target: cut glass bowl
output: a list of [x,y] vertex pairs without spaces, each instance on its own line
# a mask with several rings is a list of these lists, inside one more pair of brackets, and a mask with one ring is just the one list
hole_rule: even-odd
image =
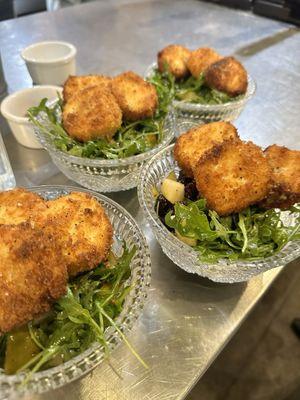
[[[160,220],[155,210],[155,205],[154,188],[159,188],[164,178],[172,171],[179,172],[179,168],[173,156],[174,145],[171,145],[153,157],[143,170],[138,185],[138,195],[139,201],[147,221],[150,225],[157,240],[161,246],[164,253],[176,264],[181,268],[190,273],[194,273],[217,282],[226,282],[230,283],[246,281],[255,276],[272,268],[281,267],[300,256],[300,250],[299,241],[291,241],[279,252],[267,258],[254,261],[230,261],[225,259],[213,264],[206,263],[199,261],[199,253],[192,248],[175,237],[163,224]],[[297,215],[290,215],[289,212],[282,212],[282,218],[286,225],[295,226]]]
[[[143,234],[132,216],[122,207],[112,200],[100,194],[76,187],[60,186],[42,186],[30,188],[33,192],[37,193],[46,199],[53,199],[74,191],[78,191],[90,194],[97,199],[104,208],[113,226],[114,232],[114,237],[113,250],[118,256],[122,250],[122,244],[124,240],[128,247],[136,246],[136,253],[131,263],[131,274],[128,283],[132,288],[126,297],[123,309],[121,313],[115,321],[120,330],[125,334],[130,331],[141,313],[147,296],[147,292],[150,284],[151,268],[149,249]],[[88,349],[64,364],[33,374],[29,382],[24,385],[21,384],[25,377],[24,373],[12,375],[6,375],[0,370],[0,398],[3,399],[33,393],[40,393],[60,387],[77,379],[89,372],[93,369],[103,360],[105,355],[103,347],[99,344],[95,343]],[[105,334],[109,349],[112,351],[122,340],[119,334],[114,327],[109,327]]]
[[[246,104],[253,96],[255,94],[256,86],[255,82],[252,77],[248,74],[248,85],[246,94],[240,99],[222,104],[210,105],[212,104],[200,104],[190,103],[182,101],[174,100],[172,104],[174,109],[175,114],[179,124],[183,121],[188,121],[201,123],[206,123],[218,121],[232,121],[236,120],[246,105]],[[146,78],[151,76],[157,67],[157,63],[154,63],[148,67],[145,73]]]
[[[157,146],[147,152],[121,159],[93,159],[82,157],[74,156],[60,150],[55,146],[53,137],[35,126],[35,132],[40,142],[50,155],[53,161],[66,177],[89,189],[101,192],[113,192],[127,190],[136,187],[139,175],[144,163],[163,148],[170,144],[174,137],[176,127],[174,114],[170,112],[166,117],[164,127],[162,140]],[[46,127],[48,123],[46,115],[39,115],[36,119]]]

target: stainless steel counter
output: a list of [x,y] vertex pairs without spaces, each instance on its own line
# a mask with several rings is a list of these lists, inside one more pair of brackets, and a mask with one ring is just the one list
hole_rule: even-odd
[[[251,139],[263,146],[276,142],[296,148],[300,147],[299,111],[300,101],[300,36],[298,31],[288,25],[248,14],[192,0],[166,0],[152,1],[117,0],[111,1],[100,1],[73,7],[53,13],[43,13],[15,20],[0,23],[0,47],[9,90],[13,91],[29,86],[31,82],[19,53],[21,49],[30,43],[46,39],[60,39],[70,41],[78,47],[78,73],[113,73],[131,69],[141,73],[154,60],[157,50],[172,42],[185,44],[193,48],[205,45],[217,48],[223,54],[233,53],[239,56],[257,82],[258,88],[257,93],[237,122],[242,138]],[[54,392],[38,396],[30,396],[32,400],[78,399],[101,400],[160,400],[183,399],[232,336],[246,316],[279,273],[280,269],[270,271],[244,284],[226,285],[215,284],[182,271],[163,255],[150,230],[144,221],[138,205],[135,189],[124,193],[112,194],[111,197],[126,207],[143,228],[150,246],[153,266],[152,289],[142,317],[130,337],[131,342],[150,366],[149,371],[140,366],[123,344],[111,355],[110,364],[103,363],[91,374],[81,380]],[[17,181],[18,185],[59,184],[71,184],[54,166],[46,152],[27,149],[18,145],[9,132],[6,123],[1,119],[1,128]]]

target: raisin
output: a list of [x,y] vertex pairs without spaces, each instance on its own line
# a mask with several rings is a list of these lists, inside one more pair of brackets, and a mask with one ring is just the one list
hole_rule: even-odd
[[159,194],[159,195],[156,200],[155,208],[158,215],[161,221],[165,224],[165,217],[168,212],[174,210],[174,208],[173,204],[166,199],[162,194]]

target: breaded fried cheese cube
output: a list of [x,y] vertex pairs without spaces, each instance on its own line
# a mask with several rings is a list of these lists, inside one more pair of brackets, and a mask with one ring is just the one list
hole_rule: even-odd
[[191,51],[185,47],[180,45],[168,45],[157,54],[157,63],[159,71],[163,72],[167,69],[176,79],[180,79],[185,77],[189,74],[189,70],[187,67],[187,62],[191,54]]
[[102,86],[108,89],[110,88],[111,78],[107,76],[101,75],[86,75],[82,76],[69,76],[64,84],[63,89],[63,97],[64,101],[68,101],[72,96],[76,95],[79,91],[88,87],[95,86]]
[[46,208],[46,204],[45,200],[41,198],[38,194],[34,193],[22,188],[16,188],[11,190],[0,192],[0,224],[4,224],[13,225],[25,222],[36,212],[43,212]]
[[213,64],[206,70],[205,75],[205,82],[209,87],[225,93],[232,97],[246,93],[248,84],[247,72],[241,63],[233,57],[226,57]]
[[193,128],[180,136],[176,141],[174,149],[174,157],[180,167],[186,176],[193,177],[193,169],[198,161],[205,152],[211,149],[214,145],[222,143],[225,140],[232,138],[238,138],[237,130],[230,122],[213,122]]
[[267,208],[275,208],[288,209],[294,204],[300,202],[300,151],[295,150],[291,150],[285,147],[274,144],[274,145],[268,147],[264,152],[269,163],[272,169],[272,177],[274,184],[274,186],[268,196],[261,205]]
[[68,276],[66,266],[60,247],[57,243],[56,236],[51,229],[37,229],[28,222],[17,225],[0,225],[0,294],[0,332],[4,333],[24,324],[50,310],[52,304],[66,293]]
[[47,210],[35,217],[35,225],[39,227],[45,226],[54,231],[59,237],[59,241],[66,264],[69,275],[74,276],[82,272],[90,270],[98,266],[101,262],[106,260],[112,244],[113,236],[113,229],[110,221],[104,209],[98,201],[88,194],[77,192],[73,192],[69,194],[56,199],[47,201]]
[[230,140],[214,147],[203,156],[198,162],[194,169],[194,174],[197,188],[200,193],[206,200],[209,208],[216,211],[220,215],[227,215],[241,211],[247,207],[260,201],[268,195],[272,185],[272,175],[271,168],[262,150],[257,146],[251,142],[243,142],[240,140]]
[[62,119],[63,127],[70,136],[79,141],[84,142],[101,138],[105,138],[110,140],[121,126],[122,120],[122,112],[115,98],[109,90],[103,87],[93,86],[80,90],[77,94],[70,98],[63,108]]
[[155,86],[148,82],[147,82],[141,77],[133,72],[129,71],[121,74],[113,78],[111,86],[113,95],[114,95],[122,111],[125,120],[132,121],[148,118],[153,116],[158,106],[158,98]]
[[210,48],[199,48],[193,51],[192,51],[190,56],[187,62],[187,66],[189,70],[193,77],[198,78],[200,77],[198,76],[214,63],[222,59],[222,56],[214,50]]

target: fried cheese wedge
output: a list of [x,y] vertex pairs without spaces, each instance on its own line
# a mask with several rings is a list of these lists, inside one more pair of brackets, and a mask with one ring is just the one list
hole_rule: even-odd
[[222,56],[214,50],[210,48],[199,48],[193,51],[192,51],[187,63],[187,66],[189,70],[193,77],[198,78],[199,78],[200,74],[202,73],[213,64],[218,61],[222,59]]
[[103,75],[85,75],[83,76],[69,76],[64,84],[63,89],[63,98],[66,103],[68,101],[81,90],[92,86],[103,87],[110,90],[111,78]]
[[113,78],[111,86],[113,94],[122,111],[124,119],[130,121],[134,121],[152,117],[157,109],[158,103],[158,98],[155,86],[150,83],[145,81],[143,78],[131,71],[120,74],[114,78]]
[[251,205],[263,200],[269,193],[272,186],[272,173],[271,168],[262,150],[257,146],[251,142],[243,142],[240,140],[230,140],[214,147],[203,156],[198,162],[194,169],[194,174],[197,188],[201,195],[206,199],[208,207],[222,216],[241,211]]
[[274,144],[274,145],[268,147],[264,152],[269,163],[272,169],[272,177],[274,184],[274,186],[267,198],[263,201],[262,205],[266,208],[276,208],[287,209],[296,203],[300,202],[300,151],[295,150],[291,150],[285,147]]
[[224,57],[219,61],[213,64],[206,70],[205,75],[205,83],[210,87],[217,90],[225,93],[232,97],[239,96],[237,95],[245,94],[247,90],[248,82],[247,72],[241,63],[233,57]]
[[201,125],[188,131],[180,136],[176,141],[174,149],[174,157],[180,167],[186,176],[193,177],[193,169],[203,154],[214,146],[223,142],[224,140],[238,138],[237,130],[230,122],[214,122],[202,125]]
[[28,221],[32,216],[36,212],[41,212],[47,208],[45,200],[41,198],[38,194],[34,193],[22,188],[16,188],[8,191],[0,192],[0,224],[12,224],[16,225],[20,223]]
[[157,55],[157,63],[159,71],[163,72],[167,69],[176,79],[180,79],[185,77],[189,75],[189,71],[187,67],[187,62],[191,55],[191,51],[185,47],[180,45],[168,45],[160,51]]
[[107,256],[112,244],[113,230],[111,223],[102,206],[95,198],[88,194],[77,192],[73,192],[69,194],[53,200],[47,201],[47,210],[37,215],[34,220],[35,224],[40,227],[46,226],[53,229],[59,237],[59,243],[62,249],[62,253],[67,265],[67,269],[70,276],[75,276],[79,273],[93,269],[101,262],[106,260]]
[[57,300],[66,293],[68,275],[65,262],[58,243],[57,238],[52,229],[45,228],[39,229],[28,222],[17,225],[0,225],[0,294],[0,332],[7,332],[29,321],[50,310],[52,303]]
[[105,138],[110,140],[121,126],[122,120],[122,112],[115,98],[112,94],[111,91],[102,86],[91,86],[77,92],[77,94],[71,97],[64,106],[62,114],[62,124],[67,133],[73,138],[79,141],[84,142],[101,138]]

